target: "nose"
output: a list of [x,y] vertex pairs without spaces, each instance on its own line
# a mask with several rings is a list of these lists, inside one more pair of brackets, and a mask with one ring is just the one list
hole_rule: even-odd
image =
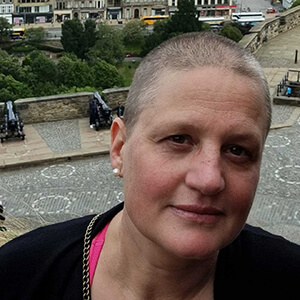
[[225,187],[225,180],[221,164],[221,154],[217,151],[213,152],[209,151],[209,153],[201,153],[191,162],[189,170],[187,171],[185,180],[188,187],[198,190],[202,195],[211,196],[215,195],[221,192]]

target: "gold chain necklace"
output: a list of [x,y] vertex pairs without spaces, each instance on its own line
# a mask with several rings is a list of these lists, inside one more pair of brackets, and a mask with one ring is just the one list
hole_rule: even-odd
[[94,224],[101,214],[98,214],[91,220],[86,230],[84,238],[83,257],[83,262],[82,260],[83,266],[83,271],[82,275],[83,285],[83,299],[86,300],[91,300],[90,291],[89,269],[89,255],[91,244],[91,235]]

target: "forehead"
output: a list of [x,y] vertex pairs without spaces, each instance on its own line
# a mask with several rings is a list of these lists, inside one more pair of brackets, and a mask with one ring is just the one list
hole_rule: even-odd
[[222,117],[228,121],[232,116],[237,124],[242,122],[246,119],[256,122],[263,123],[262,128],[266,128],[267,118],[264,102],[264,97],[263,88],[250,79],[231,70],[227,70],[213,67],[202,67],[204,68],[185,71],[171,71],[169,70],[160,76],[158,87],[154,101],[141,113],[142,121],[146,115],[150,115],[154,120],[158,120],[158,116],[162,113],[164,117],[161,121],[174,118],[180,119],[182,114],[182,118],[187,118],[188,115],[192,116],[196,114],[195,118],[199,117],[208,120],[209,115],[213,121],[214,116]]

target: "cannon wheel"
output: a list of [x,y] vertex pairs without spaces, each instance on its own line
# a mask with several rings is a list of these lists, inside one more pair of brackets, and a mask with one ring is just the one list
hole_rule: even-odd
[[95,130],[98,131],[100,127],[100,124],[98,119],[96,119],[95,124]]

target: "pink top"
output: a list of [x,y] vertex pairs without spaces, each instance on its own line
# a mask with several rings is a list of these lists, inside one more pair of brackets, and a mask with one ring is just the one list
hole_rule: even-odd
[[106,232],[109,225],[109,222],[103,229],[103,230],[98,233],[92,241],[90,250],[89,255],[89,271],[90,287],[92,284],[92,282],[97,264],[102,248],[104,244]]

